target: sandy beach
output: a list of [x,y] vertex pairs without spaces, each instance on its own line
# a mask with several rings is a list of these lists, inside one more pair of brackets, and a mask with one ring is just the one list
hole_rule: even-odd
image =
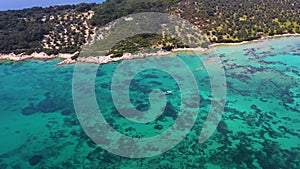
[[244,41],[236,43],[216,43],[209,45],[209,48],[211,48],[219,46],[235,46],[251,43],[260,42],[264,40],[276,38],[289,37],[295,37],[300,36],[300,34],[282,34],[282,35],[266,36],[262,36],[261,38],[249,41]]

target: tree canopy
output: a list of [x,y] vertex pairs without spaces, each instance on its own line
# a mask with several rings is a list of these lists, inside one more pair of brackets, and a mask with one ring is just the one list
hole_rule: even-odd
[[[250,0],[248,1],[240,0],[143,0],[108,0],[101,4],[87,4],[56,6],[46,8],[34,7],[29,9],[4,11],[0,12],[0,53],[8,53],[12,52],[17,53],[28,53],[44,51],[51,55],[60,52],[72,53],[79,50],[85,44],[87,39],[94,33],[94,28],[103,26],[112,21],[126,15],[141,12],[165,12],[182,17],[188,20],[199,27],[209,38],[213,42],[237,42],[256,39],[262,36],[289,33],[300,33],[300,1],[288,0]],[[168,49],[182,45],[170,39],[166,42],[156,35],[149,35],[146,39],[144,34],[130,39],[128,42],[122,42],[116,46],[121,47],[123,43],[129,50],[140,48],[140,46],[156,46],[151,43],[159,43],[152,39],[160,39],[160,43],[171,44],[168,41],[173,41],[173,47],[162,45],[162,48]],[[139,44],[134,47],[129,44]]]

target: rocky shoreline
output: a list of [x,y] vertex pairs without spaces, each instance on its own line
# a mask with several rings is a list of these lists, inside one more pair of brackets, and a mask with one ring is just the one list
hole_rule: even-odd
[[65,64],[71,64],[76,62],[76,61],[71,59],[72,57],[78,53],[79,52],[77,52],[73,54],[64,53],[60,53],[56,55],[49,55],[43,52],[38,53],[36,52],[35,52],[30,55],[23,54],[16,54],[12,53],[8,54],[0,54],[0,61],[2,60],[13,61],[18,62],[27,60],[32,59],[47,60],[59,58],[66,59],[58,64],[60,65]]
[[71,58],[80,52],[77,52],[73,54],[68,54],[60,53],[56,55],[47,55],[47,54],[43,52],[39,53],[35,52],[30,55],[21,54],[17,54],[17,55],[13,53],[7,54],[0,54],[0,61],[3,60],[9,60],[19,62],[19,61],[23,61],[31,59],[36,59],[47,60],[59,58],[65,59],[63,61],[57,64],[57,66],[70,64],[74,64],[78,62],[81,63],[108,64],[106,63],[117,62],[122,60],[143,59],[141,58],[160,56],[165,56],[170,55],[177,52],[182,52],[195,51],[204,52],[211,48],[219,46],[233,46],[256,42],[260,42],[264,40],[274,38],[289,37],[294,36],[292,37],[300,36],[300,34],[282,34],[284,35],[264,36],[259,39],[254,40],[250,41],[245,41],[238,43],[217,43],[209,45],[209,47],[205,49],[200,47],[198,48],[182,48],[174,49],[171,51],[159,51],[155,53],[143,53],[133,54],[127,53],[122,56],[123,57],[112,58],[107,56],[89,57],[80,57],[75,60]]
[[127,53],[125,54],[121,57],[112,58],[108,56],[89,57],[81,57],[77,58],[76,62],[91,63],[101,64],[105,64],[113,62],[117,62],[123,60],[127,60],[140,59],[148,57],[160,56],[164,56],[169,55],[173,53],[172,51],[168,52],[164,51],[159,51],[155,53],[143,53],[133,54]]

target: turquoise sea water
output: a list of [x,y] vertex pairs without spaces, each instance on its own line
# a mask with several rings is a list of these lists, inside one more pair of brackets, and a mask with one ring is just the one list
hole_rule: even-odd
[[[122,157],[112,154],[98,146],[86,135],[79,123],[74,109],[72,97],[72,89],[73,65],[57,67],[58,60],[45,62],[34,60],[19,63],[7,62],[0,62],[0,169],[37,168],[142,168],[148,169],[169,168],[276,168],[299,168],[300,162],[300,37],[290,37],[269,40],[238,46],[225,46],[213,48],[212,52],[220,56],[226,73],[227,87],[226,105],[221,122],[212,136],[203,144],[198,143],[199,134],[207,116],[211,101],[211,89],[207,70],[201,69],[203,65],[197,56],[192,53],[180,53],[176,54],[189,66],[197,79],[201,101],[197,120],[193,128],[185,139],[172,149],[163,154],[151,158],[133,159]],[[113,73],[119,63],[112,63],[105,65],[101,65],[98,70],[95,85],[98,104],[107,122],[120,133],[135,137],[150,137],[166,131],[172,124],[178,115],[181,97],[179,87],[171,76],[165,72],[154,69],[148,69],[136,75],[130,85],[130,100],[138,110],[144,111],[150,108],[148,97],[150,92],[154,89],[171,90],[172,94],[167,96],[168,102],[164,114],[154,122],[143,124],[137,124],[122,117],[114,107],[110,91]],[[89,69],[82,69],[82,74],[90,74]]]

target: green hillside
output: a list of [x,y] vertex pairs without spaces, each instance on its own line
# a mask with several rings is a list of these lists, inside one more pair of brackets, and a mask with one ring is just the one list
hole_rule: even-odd
[[[6,11],[0,12],[0,53],[20,53],[45,52],[49,54],[64,53],[73,53],[81,48],[86,42],[88,38],[94,34],[97,27],[101,27],[114,20],[126,15],[141,12],[164,12],[181,17],[188,20],[199,27],[206,34],[212,42],[237,42],[256,39],[261,36],[290,33],[300,33],[300,1],[288,0],[251,0],[247,1],[241,0],[138,0],[109,0],[102,4],[86,4],[57,6],[46,8],[35,7],[30,9]],[[129,44],[126,40],[119,43],[114,51],[120,52],[117,48],[122,48],[121,53],[129,52],[123,49],[131,49],[150,48],[158,44],[169,44],[175,41],[174,39],[164,39],[159,35],[143,35],[131,38]],[[162,49],[170,49],[174,47],[182,46],[179,41],[170,46],[161,45]],[[130,44],[137,44],[138,48],[131,47]]]

